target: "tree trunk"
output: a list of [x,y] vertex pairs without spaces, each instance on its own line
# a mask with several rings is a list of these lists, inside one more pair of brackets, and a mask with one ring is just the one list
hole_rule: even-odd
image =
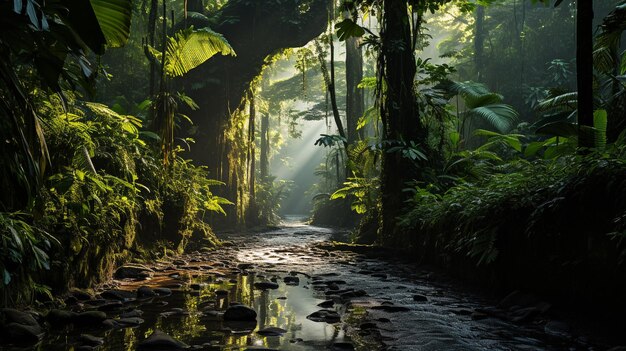
[[484,64],[484,48],[485,32],[484,28],[485,10],[484,6],[478,5],[476,9],[475,35],[474,40],[474,47],[475,51],[474,54],[474,60],[476,72],[477,80],[479,82],[482,80]]
[[[156,21],[158,14],[158,0],[151,0],[149,13],[148,24],[148,44],[155,48]],[[150,96],[154,96],[156,92],[155,88],[156,68],[156,64],[154,60],[150,60],[149,66],[150,70],[149,90]]]
[[578,97],[578,114],[579,136],[579,146],[584,147],[593,147],[593,138],[584,137],[581,128],[585,126],[593,127],[593,114],[594,110],[593,101],[593,6],[593,0],[577,0],[577,7],[577,75]]
[[346,40],[346,84],[347,88],[346,101],[346,117],[348,144],[352,144],[359,139],[357,128],[359,118],[363,116],[364,110],[364,97],[363,90],[358,88],[358,84],[363,80],[363,59],[361,50],[359,46],[359,38],[351,37]]
[[382,198],[380,234],[384,244],[392,244],[397,237],[397,218],[401,213],[405,201],[410,195],[402,191],[407,181],[417,178],[417,171],[413,163],[398,152],[388,152],[390,147],[397,146],[399,141],[420,143],[426,140],[426,134],[419,119],[419,113],[413,85],[416,72],[414,53],[410,50],[412,43],[411,31],[406,2],[397,0],[383,0],[384,9],[381,34],[382,44],[382,52],[379,58],[378,75],[386,81],[386,89],[382,98],[381,109],[381,116],[383,124],[383,138],[384,142],[381,170],[381,194]]
[[261,132],[260,139],[261,137],[260,152],[260,177],[262,182],[266,181],[268,177],[269,159],[269,123],[269,114],[264,114],[261,119]]
[[250,93],[249,110],[249,127],[248,134],[249,140],[248,157],[249,167],[248,165],[249,173],[249,185],[250,201],[253,202],[255,201],[255,169],[256,157],[255,150],[256,146],[255,144],[256,140],[255,135],[256,132],[255,127],[255,120],[256,116],[255,101],[254,92]]

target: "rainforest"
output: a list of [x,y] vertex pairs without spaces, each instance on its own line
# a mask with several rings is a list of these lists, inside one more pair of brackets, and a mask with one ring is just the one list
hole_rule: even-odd
[[626,0],[0,0],[0,351],[332,350],[339,351],[523,350],[626,350],[626,39]]

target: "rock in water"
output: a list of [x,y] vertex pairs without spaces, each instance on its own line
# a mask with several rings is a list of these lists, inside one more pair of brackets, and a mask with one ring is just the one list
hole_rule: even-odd
[[341,319],[339,315],[336,311],[330,310],[320,310],[318,311],[313,313],[307,316],[306,318],[313,321],[317,322],[336,323],[341,321]]
[[417,302],[424,302],[428,301],[428,298],[426,296],[417,294],[413,296],[413,300]]
[[142,286],[137,289],[136,294],[137,298],[148,298],[156,296],[157,294],[154,290],[149,287],[145,286]]
[[106,313],[99,311],[85,311],[74,316],[73,321],[75,324],[82,325],[97,325],[102,323],[107,317]]
[[96,347],[104,344],[104,342],[103,338],[94,336],[89,334],[81,334],[80,338],[79,339],[80,342],[87,346]]
[[257,314],[255,310],[243,305],[236,305],[228,307],[224,314],[224,321],[256,321]]
[[287,276],[282,280],[284,281],[286,285],[294,286],[298,286],[300,281],[301,280],[297,277],[293,276]]
[[260,290],[275,289],[276,289],[280,286],[276,283],[270,282],[259,282],[254,284],[254,287]]
[[155,330],[149,337],[142,341],[138,345],[138,350],[180,350],[189,348],[189,346],[181,342],[174,339],[167,334],[159,330]]
[[287,330],[281,328],[275,327],[268,327],[263,329],[262,329],[257,332],[259,335],[266,336],[281,336],[288,331],[285,331]]
[[133,264],[129,264],[121,267],[117,269],[114,275],[115,279],[139,279],[139,280],[148,278],[152,276],[153,270],[148,267],[141,265]]
[[101,293],[100,294],[101,297],[105,299],[116,300],[124,302],[127,301],[131,301],[131,300],[136,298],[136,294],[132,292],[123,290],[114,289],[112,290],[106,290]]

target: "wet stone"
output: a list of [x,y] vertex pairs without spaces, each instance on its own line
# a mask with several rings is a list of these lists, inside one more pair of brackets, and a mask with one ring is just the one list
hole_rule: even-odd
[[287,276],[283,278],[283,282],[284,281],[286,285],[295,286],[299,285],[300,281],[301,280],[297,277],[293,276]]
[[136,294],[132,292],[128,291],[120,290],[107,290],[100,293],[100,296],[105,299],[123,301],[129,301],[135,298],[136,298]]
[[329,308],[334,306],[334,301],[332,300],[326,300],[316,305],[319,307],[325,308]]
[[107,317],[105,313],[101,311],[87,311],[80,313],[76,314],[73,319],[73,322],[78,325],[97,325],[103,322]]
[[81,334],[81,335],[78,340],[84,345],[88,346],[93,347],[99,346],[104,344],[104,339],[100,337],[98,337],[88,334]]
[[323,309],[325,310],[320,310],[313,313],[307,316],[306,318],[313,321],[317,322],[336,323],[341,321],[341,317],[340,316],[336,311],[331,310],[327,310]]
[[280,336],[287,332],[286,330],[281,328],[275,327],[268,327],[262,329],[257,332],[259,335],[266,336]]
[[428,298],[426,296],[417,294],[415,295],[413,295],[413,301],[420,302],[424,302],[428,301]]
[[276,289],[280,286],[276,283],[272,282],[258,282],[254,284],[254,286],[255,288],[261,290]]
[[111,301],[97,307],[98,311],[111,311],[123,308],[124,306],[122,302],[120,301]]
[[120,314],[120,318],[125,318],[140,317],[143,315],[143,311],[135,309],[136,310],[134,310]]
[[138,280],[145,279],[151,277],[153,273],[152,269],[142,265],[124,265],[116,270],[114,277],[117,279],[140,279]]
[[161,296],[168,296],[172,294],[172,290],[168,288],[156,288],[153,290],[156,295]]
[[136,294],[137,298],[148,298],[156,296],[157,294],[152,288],[145,286],[141,286],[143,287],[138,288]]
[[46,317],[47,322],[54,327],[56,327],[72,323],[73,318],[76,316],[75,312],[68,311],[55,309],[49,311]]
[[243,305],[236,305],[228,307],[224,314],[224,321],[256,321],[257,314],[255,310]]

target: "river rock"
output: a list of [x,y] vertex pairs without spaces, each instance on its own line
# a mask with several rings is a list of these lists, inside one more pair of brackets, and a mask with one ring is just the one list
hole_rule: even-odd
[[140,317],[143,315],[143,311],[136,309],[120,314],[120,318],[127,318]]
[[77,314],[74,312],[56,309],[51,309],[46,316],[46,320],[52,327],[57,327],[72,323],[74,319]]
[[79,340],[82,344],[87,346],[96,347],[104,344],[104,342],[103,338],[94,336],[89,334],[82,334],[79,338]]
[[74,297],[76,300],[81,301],[85,301],[94,299],[94,296],[90,293],[86,291],[78,289],[72,289],[70,292],[70,296]]
[[272,282],[266,282],[258,282],[254,284],[254,286],[256,289],[263,290],[272,289],[276,289],[280,286],[276,283]]
[[284,281],[286,285],[294,286],[298,286],[300,282],[300,280],[298,277],[292,276],[287,276],[283,278],[283,282]]
[[120,318],[115,320],[115,321],[119,326],[121,328],[135,327],[140,325],[140,324],[144,323],[144,320],[140,318],[136,317],[130,317],[128,318]]
[[34,343],[40,340],[44,334],[43,330],[39,324],[31,314],[29,313],[10,308],[0,309],[0,335],[2,340],[7,340],[8,342],[23,343]]
[[340,315],[335,311],[331,310],[327,310],[323,309],[325,310],[320,310],[313,313],[307,316],[306,318],[313,321],[317,322],[336,323],[341,321]]
[[275,327],[267,327],[256,332],[259,333],[257,334],[264,336],[281,336],[288,331],[285,331],[287,330],[281,328]]
[[8,342],[21,343],[35,343],[39,341],[43,337],[44,333],[42,329],[39,325],[26,325],[15,323],[9,323],[3,327],[3,329],[0,333],[3,337],[2,336],[2,340],[7,340]]
[[154,291],[158,296],[168,296],[172,294],[172,290],[168,288],[160,287],[162,288],[155,288]]
[[173,338],[167,334],[159,330],[155,330],[149,337],[139,342],[138,346],[138,350],[177,350],[188,349],[189,346]]
[[121,267],[117,269],[114,275],[115,279],[134,279],[143,280],[148,278],[152,276],[153,270],[146,266],[138,264],[129,264]]
[[136,298],[136,294],[134,292],[122,290],[113,289],[111,290],[106,290],[100,293],[100,296],[105,299],[116,300],[126,302],[124,301],[129,301]]
[[105,312],[99,311],[87,311],[80,313],[76,314],[72,320],[75,324],[84,325],[97,325],[101,323],[108,318]]
[[413,300],[417,302],[424,302],[428,301],[428,298],[426,296],[417,294],[415,295],[413,295]]
[[97,307],[98,311],[111,311],[119,309],[124,307],[123,303],[121,301],[113,300],[112,301],[108,301],[108,302],[100,306]]
[[243,305],[235,305],[227,308],[225,312],[223,317],[225,321],[256,321],[257,314],[255,310]]
[[326,308],[330,308],[334,306],[334,301],[332,300],[327,300],[322,302],[316,305],[319,307]]
[[24,325],[28,325],[32,326],[39,325],[31,313],[10,308],[4,308],[0,310],[0,325],[3,325],[11,323],[15,323]]
[[136,294],[137,298],[150,298],[155,296],[158,294],[151,288],[146,286],[142,286],[137,289]]

